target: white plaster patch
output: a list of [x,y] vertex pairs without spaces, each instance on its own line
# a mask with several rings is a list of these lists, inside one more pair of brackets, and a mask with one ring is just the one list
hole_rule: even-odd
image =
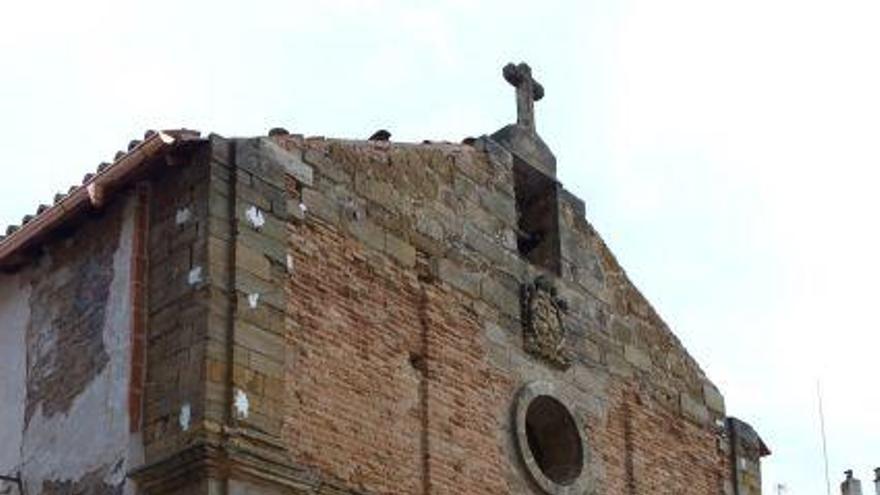
[[249,411],[249,402],[246,393],[240,389],[235,390],[234,404],[234,408],[236,413],[239,418],[247,418]]
[[202,282],[202,266],[195,266],[189,271],[188,276],[188,283],[191,285],[196,285]]
[[175,218],[176,223],[178,226],[186,223],[192,218],[192,214],[190,209],[185,207],[177,210]]
[[259,293],[252,293],[247,296],[248,302],[248,304],[251,309],[255,309],[257,306],[259,301],[260,295]]
[[191,414],[191,407],[189,403],[184,403],[181,407],[179,415],[179,424],[182,431],[188,431],[190,426]]
[[287,268],[288,272],[292,272],[294,268],[294,259],[292,255],[288,254],[286,257],[287,264]]
[[303,213],[306,213],[308,208],[307,207],[305,203],[301,202],[300,202],[298,206]]
[[254,228],[258,229],[262,227],[265,223],[265,219],[262,212],[257,206],[252,206],[247,209],[245,214],[248,221]]

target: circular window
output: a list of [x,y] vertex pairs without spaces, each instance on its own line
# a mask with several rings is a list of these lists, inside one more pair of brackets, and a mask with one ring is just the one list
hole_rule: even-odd
[[585,445],[578,422],[565,402],[556,394],[552,385],[546,382],[534,382],[525,386],[518,397],[516,412],[516,432],[520,454],[527,470],[538,486],[551,495],[566,495],[583,492],[586,487],[585,464]]
[[583,468],[583,449],[580,436],[573,419],[563,404],[549,396],[538,396],[530,403],[526,412],[526,433],[528,446],[540,470],[553,482],[564,485],[570,485],[579,477]]

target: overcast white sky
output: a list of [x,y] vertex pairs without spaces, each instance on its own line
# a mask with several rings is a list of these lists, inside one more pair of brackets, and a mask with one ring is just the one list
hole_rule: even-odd
[[817,377],[823,382],[834,493],[845,468],[853,468],[869,489],[870,469],[880,465],[880,399],[876,383],[880,337],[877,320],[880,238],[878,233],[880,142],[880,2],[873,0],[600,0],[524,2],[506,1],[301,1],[201,2],[82,0],[75,2],[18,2],[5,6],[0,21],[0,137],[4,154],[0,198],[0,225],[17,221],[149,128],[187,127],[229,135],[258,135],[277,125],[309,135],[365,138],[380,126],[391,130],[396,140],[449,139],[492,132],[515,118],[512,90],[499,76],[505,62],[528,60],[548,94],[537,106],[539,130],[559,158],[559,179],[587,202],[587,213],[632,277],[726,395],[729,413],[753,423],[774,452],[765,462],[765,494],[784,482],[790,495],[825,493],[815,394]]

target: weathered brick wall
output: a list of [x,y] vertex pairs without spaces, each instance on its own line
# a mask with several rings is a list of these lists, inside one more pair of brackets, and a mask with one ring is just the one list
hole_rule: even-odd
[[724,484],[728,474],[724,458],[719,455],[715,433],[693,423],[657,401],[650,392],[640,391],[628,383],[613,387],[607,400],[611,407],[605,421],[591,417],[587,422],[588,437],[601,459],[605,473],[597,487],[599,493],[651,493],[706,494],[725,493]]
[[468,493],[498,493],[506,490],[497,434],[497,414],[513,390],[511,380],[489,365],[482,349],[481,325],[473,309],[451,290],[420,280],[411,266],[399,266],[392,258],[369,253],[359,242],[318,223],[294,227],[291,239],[295,270],[290,286],[291,315],[287,346],[292,355],[287,371],[286,395],[291,398],[285,425],[293,457],[368,493],[422,493],[428,485],[434,493],[460,493],[452,487],[468,486]]
[[730,490],[723,429],[723,399],[630,281],[584,217],[583,204],[563,191],[560,196],[562,275],[555,282],[570,308],[565,318],[574,365],[565,371],[549,367],[523,351],[519,288],[540,272],[519,256],[516,245],[516,208],[509,155],[487,142],[482,149],[449,145],[389,145],[286,137],[278,140],[298,163],[313,168],[311,184],[293,180],[290,195],[303,205],[290,225],[290,251],[294,259],[289,288],[287,396],[289,400],[285,429],[294,460],[366,493],[452,493],[531,493],[533,489],[515,453],[510,414],[517,388],[536,379],[553,382],[574,407],[588,435],[588,477],[598,493],[718,493]]
[[[109,369],[112,401],[93,399],[80,412],[121,411],[112,424],[125,427],[112,437],[115,465],[95,449],[74,476],[41,476],[49,493],[86,489],[99,480],[118,488],[130,468],[142,493],[475,493],[536,493],[536,488],[518,451],[513,413],[517,396],[527,383],[546,382],[571,410],[586,439],[584,481],[590,493],[731,493],[730,444],[725,432],[723,398],[631,282],[585,217],[583,203],[551,182],[536,204],[559,219],[541,226],[558,230],[539,256],[551,274],[519,254],[523,236],[512,156],[489,139],[471,146],[443,144],[410,145],[290,137],[227,140],[213,135],[174,167],[159,167],[137,189],[121,194],[98,217],[77,227],[70,239],[53,243],[37,266],[0,282],[0,293],[12,291],[28,301],[28,327],[18,330],[32,369],[21,386],[21,412],[0,408],[0,418],[20,415],[22,425],[49,414],[53,419],[75,406],[101,370]],[[566,368],[524,349],[522,290],[540,275],[548,276],[569,309],[564,312]],[[64,422],[40,425],[31,452],[47,450],[46,432],[70,427]],[[57,352],[56,341],[81,352],[77,357]],[[120,328],[108,334],[108,320]]]
[[131,342],[132,251],[135,228],[135,204],[130,195],[122,194],[103,209],[85,220],[75,229],[57,237],[43,246],[42,253],[15,274],[2,276],[2,285],[12,284],[13,295],[5,292],[3,306],[0,310],[0,332],[5,341],[23,329],[21,346],[3,347],[4,363],[17,364],[5,378],[17,377],[22,383],[4,383],[4,393],[20,392],[17,404],[19,417],[4,417],[2,429],[20,428],[16,436],[5,430],[3,437],[17,442],[3,447],[18,454],[4,459],[3,474],[20,472],[29,493],[121,493],[132,488],[125,480],[126,469],[140,461],[138,440],[130,437],[127,398],[130,380]]
[[208,184],[208,171],[203,155],[195,154],[188,165],[174,168],[166,167],[149,182],[149,198],[147,264],[147,312],[142,434],[145,447],[145,465],[151,465],[185,448],[200,432],[198,426],[205,410],[205,358],[209,303],[207,254]]

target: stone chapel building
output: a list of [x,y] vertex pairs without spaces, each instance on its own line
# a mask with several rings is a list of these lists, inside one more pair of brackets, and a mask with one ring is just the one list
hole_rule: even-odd
[[723,397],[633,284],[585,217],[584,203],[558,183],[554,156],[535,131],[533,105],[544,93],[526,64],[507,65],[503,75],[517,90],[518,121],[493,134],[459,143],[392,143],[384,131],[365,141],[305,137],[279,130],[254,138],[227,138],[184,130],[149,132],[114,159],[0,236],[0,494],[142,494],[329,495],[432,494],[759,495],[761,458],[770,453],[750,425],[726,415]]

